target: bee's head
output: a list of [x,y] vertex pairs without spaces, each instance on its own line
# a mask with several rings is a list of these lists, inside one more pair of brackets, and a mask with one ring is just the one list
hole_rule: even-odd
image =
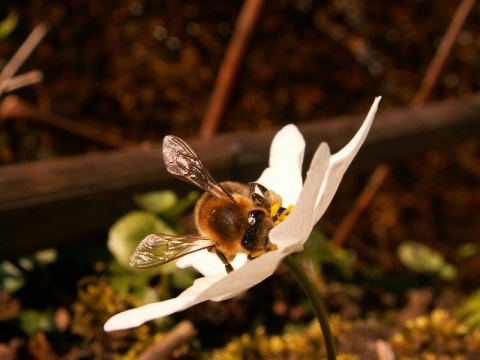
[[244,235],[241,242],[242,247],[246,250],[250,252],[255,252],[267,249],[270,243],[269,240],[269,233],[274,225],[272,220],[270,216],[264,210],[256,209],[248,213],[247,223],[247,227]]

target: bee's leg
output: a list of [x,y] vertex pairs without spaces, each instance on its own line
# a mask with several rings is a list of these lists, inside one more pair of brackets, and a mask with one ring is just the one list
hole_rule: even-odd
[[227,259],[225,255],[219,250],[216,247],[215,250],[217,256],[218,256],[220,260],[224,263],[227,274],[228,273],[232,272],[234,269]]
[[266,209],[272,213],[271,215],[274,222],[276,222],[283,215],[287,216],[290,212],[291,209],[286,208],[281,206],[282,204],[282,198],[277,194],[270,190],[269,190],[262,185],[258,183],[252,182],[254,183],[250,183],[250,187],[252,188],[258,187],[263,196],[256,196],[253,193],[252,197],[254,201],[259,200],[260,204],[266,208]]
[[264,248],[266,249],[259,250],[255,252],[253,252],[247,255],[248,260],[252,260],[259,257],[268,252],[278,250],[278,249],[277,245],[272,243],[268,242],[268,245]]
[[253,181],[248,183],[248,197],[254,199],[255,193],[255,188],[257,187],[257,183]]
[[[255,205],[260,206],[267,210],[268,211],[270,211],[270,205],[269,201],[265,198],[264,193],[265,195],[265,191],[269,191],[266,188],[259,184],[255,182],[250,182],[249,185],[249,197],[254,201]],[[255,193],[255,188],[258,187],[262,193],[262,195]]]
[[278,210],[274,216],[272,216],[272,219],[274,222],[275,223],[283,221],[290,213],[293,208],[293,207],[286,208],[284,207],[279,207]]
[[262,185],[258,183],[255,182],[251,183],[254,187],[258,187],[258,188],[264,196],[267,193],[268,189]]

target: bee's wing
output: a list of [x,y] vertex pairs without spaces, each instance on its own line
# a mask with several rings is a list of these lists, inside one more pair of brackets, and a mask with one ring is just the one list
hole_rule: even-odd
[[169,172],[185,181],[189,182],[214,195],[220,198],[225,198],[232,199],[230,195],[215,181],[205,168],[201,161],[191,147],[178,137],[172,136],[165,136],[163,144],[163,154],[166,167]]
[[134,251],[129,260],[130,265],[137,268],[148,268],[160,265],[171,261],[188,254],[194,252],[204,249],[213,247],[215,244],[206,238],[198,236],[181,236],[161,234],[151,234],[141,241],[140,243]]

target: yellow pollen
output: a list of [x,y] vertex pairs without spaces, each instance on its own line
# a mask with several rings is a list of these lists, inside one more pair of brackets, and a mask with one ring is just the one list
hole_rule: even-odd
[[274,203],[271,207],[271,214],[270,212],[271,217],[273,217],[277,214],[279,209],[280,209],[281,204],[277,203]]
[[[288,216],[293,209],[294,207],[294,205],[289,205],[286,209],[277,219],[274,223],[275,226],[284,221]],[[280,207],[280,204],[274,204],[273,206],[272,204],[271,212],[273,213],[274,206],[276,209],[276,211],[274,215],[272,215],[272,217],[276,215]]]

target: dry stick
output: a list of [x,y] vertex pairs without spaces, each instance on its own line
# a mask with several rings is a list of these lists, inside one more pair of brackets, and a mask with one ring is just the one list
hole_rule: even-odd
[[377,167],[359,196],[347,214],[338,227],[332,239],[332,246],[336,247],[340,247],[347,237],[366,208],[371,202],[376,195],[379,189],[385,180],[389,172],[389,166],[385,164],[382,164]]
[[390,344],[383,340],[377,340],[375,344],[378,360],[395,360],[395,356]]
[[220,69],[212,95],[211,95],[207,109],[202,121],[200,132],[201,138],[209,138],[216,132],[220,119],[223,114],[244,54],[248,42],[252,34],[263,5],[263,0],[245,0],[244,4],[237,20],[234,33],[225,54],[225,58]]
[[33,70],[31,71],[14,77],[9,79],[5,80],[5,84],[3,84],[2,88],[4,92],[10,92],[19,88],[38,83],[43,80],[43,73],[37,70]]
[[[79,124],[70,120],[59,117],[50,117],[42,116],[37,108],[13,96],[4,99],[0,104],[0,115],[4,118],[10,117],[13,118],[23,117],[28,119],[46,124],[50,126],[87,139],[102,145],[113,148],[120,148],[128,146],[132,144],[117,137],[107,137],[104,132],[84,124]],[[0,73],[0,96],[5,92],[27,85],[41,81],[43,77],[42,73],[37,70],[12,78],[25,61],[40,42],[48,31],[48,27],[46,23],[42,23],[37,25]]]
[[197,334],[197,330],[193,326],[191,322],[187,321],[182,321],[174,328],[159,342],[153,345],[144,352],[138,357],[138,360],[156,360],[165,358],[172,353],[174,349],[183,343],[187,341]]
[[459,5],[456,12],[453,17],[449,27],[446,32],[434,57],[431,62],[430,65],[416,94],[410,104],[415,107],[420,107],[425,103],[429,95],[450,52],[457,38],[459,33],[463,26],[476,1],[474,0],[464,0]]
[[[456,39],[465,22],[468,15],[473,7],[475,0],[464,0],[458,7],[454,17],[453,17],[441,43],[425,74],[421,85],[411,102],[411,105],[417,107],[424,105],[430,93],[449,54],[450,54]],[[381,164],[375,170],[371,176],[367,185],[364,189],[338,227],[332,238],[332,246],[336,247],[340,247],[345,241],[360,217],[368,207],[385,180],[390,170],[389,165]]]
[[15,96],[11,95],[0,102],[0,118],[23,118],[30,121],[45,124],[49,126],[86,139],[99,144],[112,148],[122,148],[133,144],[129,142],[113,136],[107,136],[104,131],[95,128],[85,124],[74,122],[74,121],[56,116],[42,116],[39,112],[37,108],[22,100]]
[[17,51],[5,66],[0,73],[0,96],[8,85],[9,79],[13,77],[18,70],[29,56],[45,35],[48,29],[47,25],[44,23],[40,23],[42,24],[37,25]]

